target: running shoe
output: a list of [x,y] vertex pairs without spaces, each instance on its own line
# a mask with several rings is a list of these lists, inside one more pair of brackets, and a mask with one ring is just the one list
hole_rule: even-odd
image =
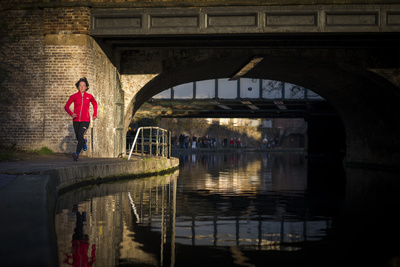
[[73,154],[74,161],[77,161],[79,157],[79,156],[75,151]]
[[87,139],[84,139],[83,151],[86,151],[87,149]]

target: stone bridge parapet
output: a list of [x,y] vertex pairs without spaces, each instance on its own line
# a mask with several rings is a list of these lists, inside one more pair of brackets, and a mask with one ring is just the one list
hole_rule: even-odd
[[158,34],[192,34],[273,33],[306,33],[359,32],[398,32],[400,23],[400,7],[396,5],[364,5],[301,5],[287,6],[283,5],[269,6],[239,6],[180,8],[118,9],[113,10],[96,8],[92,10],[91,34],[95,36],[124,36]]

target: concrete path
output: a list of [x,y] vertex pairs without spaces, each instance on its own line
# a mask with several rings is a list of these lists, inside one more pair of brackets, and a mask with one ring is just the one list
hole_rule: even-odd
[[164,158],[143,160],[138,156],[134,155],[130,161],[116,158],[82,158],[77,162],[73,161],[71,155],[56,155],[47,156],[32,156],[21,161],[9,162],[0,162],[0,201],[1,205],[0,228],[0,266],[58,266],[56,239],[54,228],[54,207],[58,193],[77,184],[111,177],[131,174],[136,175],[150,175],[165,170],[176,168],[179,164],[179,160],[175,158],[168,159]]

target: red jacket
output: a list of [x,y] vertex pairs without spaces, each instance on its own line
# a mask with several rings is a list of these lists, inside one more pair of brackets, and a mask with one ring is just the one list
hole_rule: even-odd
[[[90,103],[92,103],[94,111],[93,113],[93,117],[97,117],[97,103],[92,95],[86,92],[85,91],[83,95],[78,90],[78,92],[70,96],[64,108],[71,117],[74,113],[78,116],[72,120],[74,121],[83,122],[90,122],[90,118],[89,109]],[[74,104],[74,112],[71,111],[69,107],[73,102]]]

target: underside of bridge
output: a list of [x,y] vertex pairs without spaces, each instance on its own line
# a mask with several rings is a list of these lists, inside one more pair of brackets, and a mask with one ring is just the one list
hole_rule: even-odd
[[134,117],[135,119],[146,118],[256,118],[307,118],[313,116],[336,116],[337,112],[333,109],[325,99],[308,89],[293,84],[277,81],[254,79],[239,78],[234,80],[230,79],[217,79],[202,81],[198,81],[176,86],[168,89],[154,96],[142,105],[136,112]]
[[179,118],[268,118],[306,118],[310,116],[336,116],[337,112],[325,101],[313,102],[308,102],[292,100],[293,101],[259,100],[246,101],[238,100],[179,100],[175,100],[151,99],[144,103],[135,114],[134,118]]

